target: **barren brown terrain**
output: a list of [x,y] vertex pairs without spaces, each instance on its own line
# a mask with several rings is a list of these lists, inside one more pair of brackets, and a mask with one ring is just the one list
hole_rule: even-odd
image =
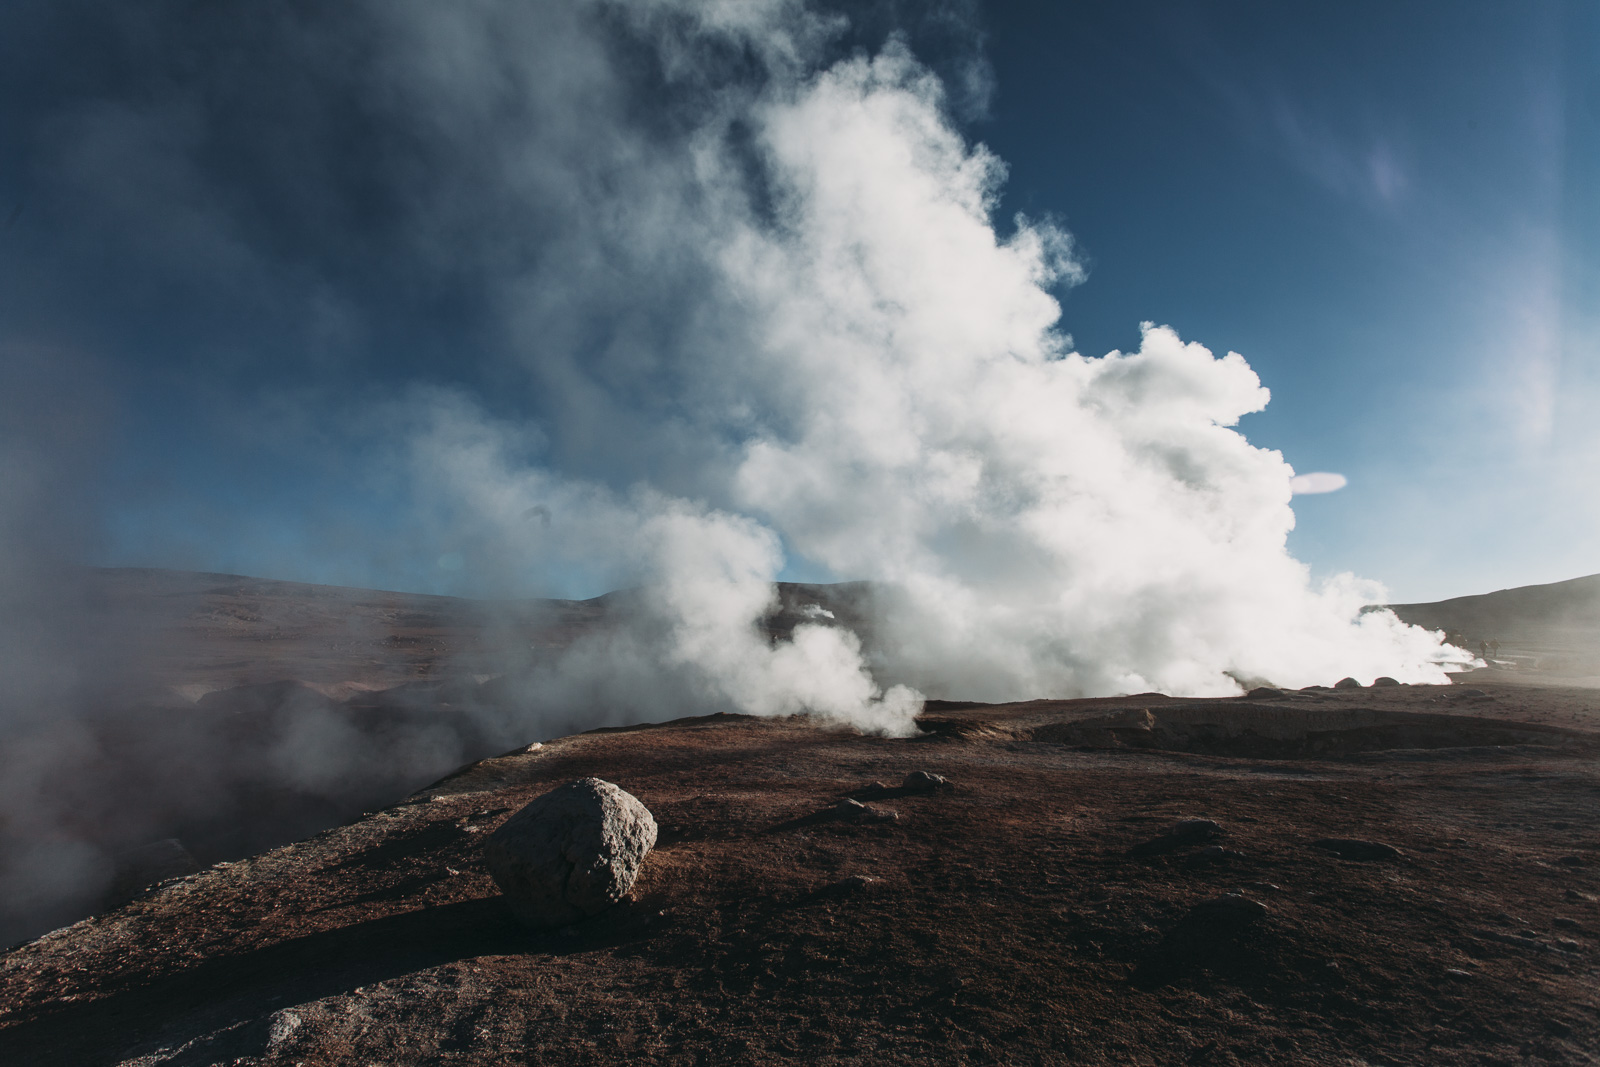
[[[293,845],[154,886],[125,906],[14,949],[0,962],[0,1061],[10,1064],[999,1063],[1591,1064],[1600,1045],[1600,772],[1600,704],[1591,690],[1492,685],[1299,691],[1224,702],[1141,697],[992,706],[931,705],[917,739],[868,738],[791,721],[715,717],[572,736],[476,763],[395,805]],[[663,831],[628,902],[555,934],[531,934],[514,922],[477,858],[484,834],[547,788],[588,774],[616,782],[648,804]],[[951,791],[907,796],[895,786],[914,769],[946,775]],[[1213,837],[1162,837],[1173,822],[1213,819]],[[831,818],[830,805],[852,795],[878,814]],[[1392,846],[1388,858],[1363,859],[1339,838]]]
[[[209,574],[141,569],[104,569],[76,576],[73,616],[81,636],[83,693],[54,703],[0,739],[0,880],[0,947],[122,903],[131,891],[177,868],[244,858],[384,807],[433,779],[525,739],[672,716],[659,710],[607,706],[535,707],[541,671],[583,637],[600,638],[630,609],[627,591],[583,601],[537,600],[480,601]],[[819,598],[848,618],[851,587],[787,586],[767,626],[775,639],[786,635]],[[90,856],[71,877],[52,877],[41,855],[65,842]],[[16,893],[17,880],[48,888]]]

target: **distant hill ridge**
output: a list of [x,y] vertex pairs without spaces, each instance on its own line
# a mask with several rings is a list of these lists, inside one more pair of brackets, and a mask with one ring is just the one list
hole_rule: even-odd
[[1480,641],[1498,641],[1505,645],[1536,650],[1593,653],[1600,651],[1600,573],[1560,582],[1511,588],[1484,594],[1459,597],[1433,603],[1388,605],[1404,621],[1429,628],[1461,634],[1472,647]]
[[[458,670],[500,671],[493,655],[482,665],[468,662],[490,633],[523,647],[558,648],[623,613],[636,590],[620,590],[584,601],[523,599],[479,600],[218,574],[139,568],[107,568],[94,571],[99,604],[125,617],[128,631],[182,632],[184,640],[160,642],[168,674],[217,685],[263,682],[289,676],[321,681],[367,678],[374,683],[391,684],[431,675],[452,661]],[[1560,582],[1512,588],[1436,602],[1388,605],[1404,621],[1455,635],[1470,648],[1496,640],[1507,650],[1600,658],[1600,573]],[[828,585],[780,583],[777,610],[763,622],[772,638],[785,638],[800,621],[816,621],[814,604],[870,641],[872,583],[851,582]]]

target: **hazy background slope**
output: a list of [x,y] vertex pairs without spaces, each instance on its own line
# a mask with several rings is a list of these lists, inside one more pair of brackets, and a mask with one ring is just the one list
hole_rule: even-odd
[[1481,643],[1498,642],[1499,650],[1492,657],[1504,667],[1535,668],[1548,672],[1600,674],[1600,574],[1554,583],[1499,590],[1491,593],[1458,597],[1434,603],[1390,605],[1394,612],[1409,623],[1458,635],[1465,646],[1476,651]]

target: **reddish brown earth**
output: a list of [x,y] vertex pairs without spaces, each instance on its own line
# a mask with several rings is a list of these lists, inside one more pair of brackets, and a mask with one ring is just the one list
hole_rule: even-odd
[[[1594,690],[1489,685],[1310,691],[1251,701],[1174,700],[1157,696],[996,706],[931,706],[920,739],[866,738],[793,721],[715,718],[580,735],[477,763],[398,805],[296,844],[158,886],[124,906],[17,948],[0,958],[0,1061],[6,1064],[993,1063],[1593,1064],[1600,1044],[1600,749],[1600,703]],[[477,859],[484,833],[553,785],[588,774],[616,782],[648,804],[663,830],[629,901],[564,932],[533,934],[516,926]],[[837,799],[915,770],[947,775],[952,792],[869,799],[899,818],[866,824],[808,818]],[[1127,853],[1184,816],[1215,819],[1225,836],[1145,856]],[[1401,850],[1392,860],[1345,860],[1310,844],[1327,837],[1372,839]],[[1194,905],[1233,891],[1265,906],[1259,917],[1184,919]]]
[[[59,609],[75,644],[72,676],[81,682],[0,723],[0,947],[27,939],[125,901],[131,889],[180,870],[254,855],[386,806],[460,766],[526,740],[639,721],[651,713],[610,704],[554,708],[540,705],[541,676],[576,639],[599,638],[628,619],[633,596],[623,591],[585,601],[531,600],[480,601],[209,574],[141,569],[100,569],[63,576]],[[853,586],[784,586],[766,628],[775,640],[785,637],[819,600],[849,622]],[[152,850],[173,862],[149,863]]]

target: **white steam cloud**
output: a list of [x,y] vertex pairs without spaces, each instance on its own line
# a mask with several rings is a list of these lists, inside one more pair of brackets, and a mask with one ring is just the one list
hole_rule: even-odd
[[[585,645],[539,687],[540,700],[556,700],[564,678],[607,678],[684,694],[679,703],[768,714],[807,710],[877,732],[908,732],[919,693],[993,700],[1136,692],[1223,696],[1260,681],[1297,686],[1352,676],[1439,682],[1453,650],[1387,613],[1361,613],[1382,590],[1346,576],[1316,588],[1286,548],[1296,479],[1280,454],[1252,447],[1234,426],[1269,397],[1240,354],[1221,357],[1147,322],[1139,351],[1088,359],[1067,348],[1052,287],[1082,279],[1067,234],[1020,217],[1003,237],[991,218],[1004,164],[951,126],[939,81],[898,42],[812,70],[799,60],[816,25],[787,3],[743,10],[736,25],[705,15],[693,34],[748,34],[768,61],[759,87],[724,92],[684,139],[684,154],[623,164],[619,186],[649,192],[605,207],[622,231],[581,231],[614,257],[603,265],[579,261],[508,284],[506,297],[536,371],[570,405],[606,411],[637,383],[570,372],[572,353],[552,350],[552,284],[564,296],[673,262],[704,282],[672,338],[620,337],[606,356],[659,389],[650,425],[622,424],[642,454],[661,447],[687,466],[658,474],[636,456],[637,481],[618,489],[514,458],[523,430],[489,419],[461,397],[430,395],[414,453],[427,497],[453,499],[452,517],[504,558],[645,585],[653,625],[598,653]],[[811,624],[774,648],[757,634],[788,552],[839,577],[877,581],[870,662],[851,633]]]
[[[0,931],[9,935],[79,911],[112,883],[111,847],[175,834],[165,800],[291,790],[326,801],[346,785],[436,772],[466,751],[600,725],[720,711],[808,715],[873,733],[910,734],[923,696],[997,700],[1145,692],[1222,696],[1263,681],[1294,687],[1352,676],[1438,683],[1462,654],[1387,612],[1361,610],[1383,592],[1348,575],[1317,585],[1287,550],[1292,492],[1336,487],[1249,443],[1235,426],[1269,396],[1240,354],[1217,356],[1168,327],[1145,323],[1139,350],[1090,358],[1071,350],[1056,297],[1085,276],[1068,235],[1046,220],[995,220],[1005,165],[959,130],[945,85],[899,36],[869,40],[803,0],[363,0],[325,7],[86,0],[61,17],[57,0],[16,0],[2,15],[14,39],[64,42],[15,53],[0,140],[24,154],[34,199],[0,246],[0,282],[31,317],[0,335]],[[320,579],[327,559],[384,560],[343,579],[389,582],[407,556],[443,589],[511,597],[624,591],[621,610],[562,650],[507,650],[502,701],[461,699],[462,737],[420,719],[373,745],[308,690],[260,710],[287,732],[266,747],[226,733],[231,718],[153,707],[110,718],[134,669],[120,634],[85,631],[95,609],[70,578],[92,496],[93,440],[107,422],[81,385],[104,376],[17,342],[27,331],[169,381],[194,378],[218,439],[237,431],[253,457],[287,441],[326,456],[322,492],[362,500],[366,537],[330,521],[289,538],[218,506],[169,507],[171,453],[136,491],[158,501],[120,526],[168,543],[271,540]],[[781,576],[872,582],[849,606],[791,605],[793,628],[766,627]],[[970,101],[983,97],[982,63],[964,55],[951,68]],[[271,457],[233,482],[270,481]],[[174,401],[175,430],[196,421]]]

